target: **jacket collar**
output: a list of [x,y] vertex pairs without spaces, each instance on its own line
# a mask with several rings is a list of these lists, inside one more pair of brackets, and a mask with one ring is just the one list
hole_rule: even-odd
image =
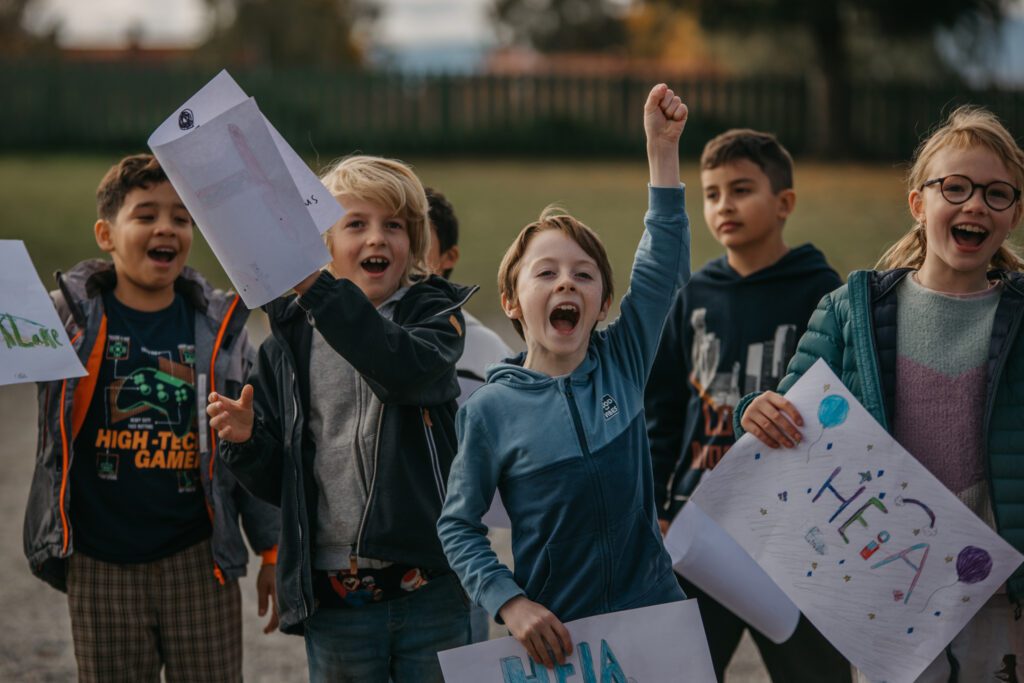
[[[117,276],[113,263],[107,260],[97,258],[83,261],[77,264],[65,273],[59,271],[54,274],[59,288],[76,321],[80,326],[84,326],[86,317],[85,312],[92,300],[100,296],[103,292],[112,290],[116,286]],[[195,310],[216,322],[222,319],[227,312],[236,294],[216,289],[197,271],[186,265],[174,284],[175,291],[182,294]],[[248,316],[239,316],[235,315],[243,320]]]

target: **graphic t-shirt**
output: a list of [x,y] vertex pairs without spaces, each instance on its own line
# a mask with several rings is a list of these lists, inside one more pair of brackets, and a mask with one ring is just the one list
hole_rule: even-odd
[[96,342],[104,344],[103,360],[88,413],[74,443],[74,457],[71,468],[71,520],[76,551],[106,562],[123,563],[149,562],[166,557],[210,536],[211,527],[200,480],[194,380],[194,312],[179,293],[170,307],[156,312],[144,312],[125,307],[110,293],[103,295],[107,318],[107,337]]
[[775,264],[743,277],[729,266],[726,256],[714,260],[693,275],[670,313],[646,391],[646,413],[655,473],[656,499],[664,517],[671,519],[696,487],[704,473],[714,468],[735,442],[733,427],[734,409],[746,392],[774,390],[782,377],[820,297],[842,284],[819,250],[808,244],[791,250]]

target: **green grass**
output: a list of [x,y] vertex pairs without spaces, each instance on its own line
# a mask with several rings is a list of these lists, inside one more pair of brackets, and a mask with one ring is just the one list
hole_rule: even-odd
[[[493,323],[500,317],[494,280],[502,253],[522,226],[535,219],[547,204],[558,203],[602,234],[616,273],[616,292],[623,293],[646,206],[647,163],[640,157],[635,162],[469,161],[410,160],[422,180],[444,192],[453,202],[462,224],[462,259],[453,277],[460,282],[480,284],[481,290],[467,308]],[[842,276],[855,269],[872,267],[881,252],[910,226],[901,169],[890,166],[796,164],[797,208],[786,228],[786,240],[794,246],[810,240],[819,246]],[[53,287],[52,273],[99,254],[92,235],[95,186],[114,157],[0,156],[0,237],[23,239],[46,286]],[[692,261],[695,269],[721,252],[704,225],[696,166],[685,165],[681,177],[692,187],[686,201],[694,232]],[[202,237],[197,233],[190,262],[220,287],[230,285]],[[502,334],[512,332],[499,324]]]

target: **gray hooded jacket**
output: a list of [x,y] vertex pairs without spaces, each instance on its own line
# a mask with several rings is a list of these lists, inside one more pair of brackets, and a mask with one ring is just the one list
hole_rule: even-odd
[[[113,264],[97,258],[80,263],[66,274],[57,273],[58,290],[51,295],[78,356],[89,371],[88,376],[38,384],[39,417],[36,463],[27,505],[24,528],[24,550],[33,573],[59,590],[66,591],[66,560],[74,551],[73,520],[69,519],[71,489],[69,471],[74,463],[74,433],[91,401],[104,346],[102,338],[106,320],[101,293],[117,284]],[[224,581],[244,576],[249,558],[238,523],[241,516],[250,545],[260,553],[276,546],[280,525],[278,509],[247,494],[225,467],[218,466],[215,456],[218,441],[206,421],[205,400],[211,389],[229,396],[237,396],[254,358],[244,326],[249,313],[235,294],[213,289],[196,271],[186,267],[174,285],[195,309],[195,369],[201,480],[212,525],[211,574]]]

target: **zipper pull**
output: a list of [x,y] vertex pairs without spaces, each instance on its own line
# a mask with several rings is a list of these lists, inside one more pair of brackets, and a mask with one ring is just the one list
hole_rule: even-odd
[[564,389],[565,395],[569,398],[573,398],[573,392],[571,384],[568,378],[564,380]]
[[354,553],[350,554],[349,561],[349,573],[352,575],[358,575],[358,566],[357,557]]

